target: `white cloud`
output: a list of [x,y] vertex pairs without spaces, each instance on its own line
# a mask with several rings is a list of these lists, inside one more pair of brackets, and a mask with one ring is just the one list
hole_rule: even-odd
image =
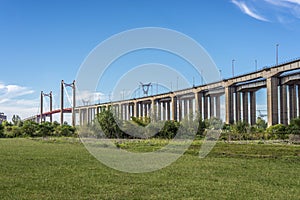
[[[266,2],[274,6],[278,9],[283,13],[289,13],[287,14],[294,16],[292,17],[300,18],[300,0],[263,0]],[[278,14],[277,12],[277,17],[278,19],[282,19],[282,17],[279,12]],[[278,20],[279,22],[284,23],[287,21]]]
[[250,9],[250,7],[246,5],[246,3],[242,1],[234,0],[230,1],[234,4],[238,7],[239,7],[242,12],[250,16],[251,17],[261,21],[269,21],[269,20],[262,16],[256,13],[255,9],[253,8]]
[[[300,0],[282,0],[283,1],[296,4],[300,5]],[[279,1],[280,1],[280,0],[279,0]]]
[[37,113],[38,109],[39,101],[38,99],[28,100],[30,99],[26,99],[22,96],[34,93],[34,91],[26,87],[21,86],[17,85],[6,85],[2,83],[0,83],[0,112],[4,112],[7,116],[9,121],[10,120],[11,120],[12,115],[16,114],[20,116],[22,118],[24,118]]
[[261,21],[276,22],[286,25],[293,23],[296,20],[300,19],[300,0],[246,0],[248,1],[240,0],[231,0],[231,3],[235,4],[241,11],[251,17]]

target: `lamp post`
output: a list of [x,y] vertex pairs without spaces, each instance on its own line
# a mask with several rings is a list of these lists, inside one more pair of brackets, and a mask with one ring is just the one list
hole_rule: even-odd
[[232,75],[234,78],[234,65],[235,59],[233,59],[232,62]]
[[278,50],[279,44],[276,44],[276,65],[278,65]]

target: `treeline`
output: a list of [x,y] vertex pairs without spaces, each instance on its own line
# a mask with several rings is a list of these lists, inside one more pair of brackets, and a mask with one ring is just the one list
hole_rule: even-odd
[[0,138],[4,138],[25,137],[36,137],[57,136],[67,136],[65,137],[77,136],[76,129],[73,127],[65,123],[66,124],[61,125],[57,122],[49,123],[51,122],[44,122],[40,124],[37,123],[33,121],[29,121],[13,120],[13,122],[9,122],[5,121],[0,124]]
[[[188,119],[184,119],[182,122],[172,121],[157,121],[150,124],[150,118],[145,117],[143,118],[137,118],[133,117],[131,121],[118,121],[109,110],[99,113],[96,119],[98,123],[99,127],[94,127],[94,132],[101,130],[100,132],[105,134],[105,137],[112,138],[141,138],[137,136],[143,136],[142,138],[160,138],[170,139],[176,136],[179,129],[187,134],[192,133],[201,138],[205,137],[209,130],[220,130],[221,134],[220,139],[225,140],[270,140],[283,139],[281,140],[290,139],[300,139],[300,118],[293,119],[290,124],[286,126],[281,124],[279,124],[268,127],[266,121],[261,118],[257,118],[256,124],[252,126],[245,122],[238,122],[232,125],[225,124],[220,119],[214,118],[203,120],[197,117],[190,116]],[[140,129],[136,127],[145,127],[145,129]],[[154,131],[156,134],[152,135]],[[130,135],[126,134],[130,132]]]
[[[190,116],[180,122],[174,121],[151,121],[149,117],[137,118],[133,117],[131,121],[119,121],[114,116],[110,110],[99,113],[92,124],[85,130],[83,129],[79,131],[81,136],[113,138],[125,138],[129,139],[152,138],[156,138],[173,139],[179,132],[184,136],[195,135],[199,138],[203,138],[212,130],[217,130],[221,132],[220,136],[220,140],[275,140],[279,139],[284,140],[300,141],[300,118],[294,118],[288,126],[279,124],[268,127],[266,121],[261,118],[257,119],[256,124],[252,126],[245,122],[238,122],[232,125],[225,124],[220,119],[214,118],[203,120],[198,117]],[[22,121],[18,116],[14,116],[11,123],[6,121],[0,124],[0,138],[27,137],[63,136],[70,137],[78,135],[76,128],[71,126],[66,123],[61,125],[57,122],[44,122],[39,124],[33,121]],[[77,127],[81,129],[85,127]]]

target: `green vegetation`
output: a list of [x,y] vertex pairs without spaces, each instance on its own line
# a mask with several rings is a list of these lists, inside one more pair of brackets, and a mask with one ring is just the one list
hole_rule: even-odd
[[67,124],[60,125],[59,123],[55,122],[54,123],[46,122],[39,124],[33,121],[26,121],[24,122],[20,120],[20,118],[14,116],[13,119],[13,123],[9,122],[6,121],[1,124],[0,125],[0,138],[4,138],[25,137],[36,137],[57,136],[64,136],[68,137],[73,136],[77,136],[77,134],[75,128]]
[[[150,173],[138,174],[130,174],[117,171],[106,167],[89,154],[82,144],[75,138],[53,137],[28,139],[24,138],[6,139],[0,139],[0,199],[299,199],[300,193],[300,181],[299,177],[300,163],[300,147],[295,145],[263,144],[245,144],[218,142],[212,152],[204,159],[199,159],[198,153],[202,140],[195,141],[187,153],[174,163],[164,169]],[[149,140],[123,140],[121,146],[131,151],[144,152],[158,148],[168,142],[168,140],[153,139]]]
[[[146,117],[138,118],[133,117],[131,121],[120,121],[116,122],[114,117],[110,110],[107,110],[102,112],[97,116],[95,124],[100,124],[97,128],[103,130],[104,134],[109,138],[141,138],[134,135],[128,135],[125,133],[134,133],[137,135],[141,135],[145,138],[157,138],[170,139],[175,136],[180,126],[183,125],[187,134],[195,131],[198,138],[202,138],[206,136],[207,131],[217,129],[222,131],[220,139],[229,141],[244,140],[289,140],[289,142],[298,143],[300,142],[300,118],[296,118],[291,121],[290,125],[287,126],[280,124],[268,127],[266,121],[261,118],[258,118],[256,124],[252,126],[245,122],[239,121],[232,125],[225,124],[220,120],[216,118],[212,118],[204,120],[191,116],[187,119],[183,119],[181,122],[173,121],[154,121],[150,123],[151,119]],[[144,129],[138,129],[135,127],[144,127]],[[148,133],[155,132],[154,136]],[[197,125],[198,129],[196,130]]]

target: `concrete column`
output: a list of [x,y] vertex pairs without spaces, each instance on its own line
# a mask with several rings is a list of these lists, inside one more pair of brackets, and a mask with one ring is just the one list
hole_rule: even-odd
[[177,121],[177,97],[175,96],[171,98],[172,102],[172,120]]
[[131,120],[134,115],[134,105],[131,103],[129,103],[128,106],[128,113],[129,119],[127,120]]
[[171,103],[169,100],[167,103],[166,101],[167,109],[167,118],[165,119],[170,120],[171,120],[171,110],[170,105],[171,107],[170,103]]
[[214,112],[215,100],[214,96],[210,96],[209,98],[210,104],[209,102],[210,106],[210,118],[213,118],[214,116]]
[[152,115],[152,101],[148,103],[148,116],[151,117]]
[[125,111],[125,120],[128,120],[129,118],[129,104],[126,103],[124,106],[125,108],[124,113]]
[[120,112],[120,119],[123,120],[124,120],[124,105],[122,104],[120,104],[120,109],[121,107]]
[[83,125],[82,122],[82,112],[80,108],[79,111],[79,125],[82,126]]
[[233,91],[232,87],[228,86],[226,86],[225,89],[225,109],[226,115],[225,115],[226,117],[225,122],[228,124],[232,124],[234,123],[233,110]]
[[193,99],[189,99],[188,101],[189,107],[188,112],[188,116],[191,117],[192,120],[194,116],[193,107]]
[[240,92],[236,92],[236,96],[234,97],[236,97],[235,106],[235,116],[236,114],[235,118],[236,122],[241,121],[241,94]]
[[158,99],[157,109],[158,107],[158,113],[157,111],[158,116],[157,119],[160,120],[161,120],[161,103]]
[[242,93],[243,99],[243,121],[247,123],[249,123],[248,110],[248,92],[244,92]]
[[135,101],[134,100],[133,109],[133,116],[137,118],[138,114],[137,113],[137,109],[138,111],[137,104],[139,104]]
[[179,97],[178,99],[178,121],[181,121],[182,119],[182,101]]
[[286,125],[288,125],[287,108],[287,90],[286,85],[281,85],[280,88],[280,123]]
[[89,110],[90,109],[86,108],[85,117],[86,125],[90,124],[89,123]]
[[188,107],[187,103],[188,105],[188,100],[186,99],[183,100],[184,106],[184,118],[187,118],[188,111]]
[[221,118],[220,113],[221,109],[220,102],[220,96],[216,96],[215,98],[216,108],[216,118],[220,119]]
[[165,121],[166,119],[166,102],[162,102],[162,120]]
[[204,100],[203,111],[203,115],[204,119],[208,119],[208,103],[209,105],[208,100],[209,102],[208,96],[205,96],[204,94]]
[[289,85],[289,107],[290,121],[294,118],[296,117],[296,91],[295,85]]
[[156,107],[154,98],[152,99],[151,100],[151,108],[150,113],[151,119],[152,117],[155,121],[156,119]]
[[144,106],[144,116],[147,117],[149,116],[148,109],[148,103],[145,103]]
[[202,114],[203,114],[202,107],[202,101],[203,93],[200,92],[196,92],[195,95],[195,111],[196,115],[202,119],[203,119]]
[[278,81],[277,77],[271,77],[267,78],[267,103],[268,121],[268,126],[278,124]]
[[142,103],[141,101],[139,105],[140,109],[139,108],[140,112],[140,116],[141,118],[145,115],[144,114],[143,101]]
[[251,125],[255,125],[256,123],[256,95],[255,91],[251,91],[253,92],[250,92],[250,123]]

